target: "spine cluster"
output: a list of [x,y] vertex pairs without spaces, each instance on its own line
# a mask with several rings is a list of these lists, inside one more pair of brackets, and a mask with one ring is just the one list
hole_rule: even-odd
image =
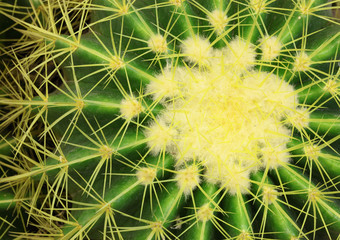
[[121,0],[41,0],[19,1],[2,0],[0,4],[0,187],[0,239],[154,239],[158,240],[169,239],[279,239],[286,240],[309,239],[338,239],[340,230],[339,175],[339,137],[340,127],[339,70],[340,42],[339,3],[334,0],[210,0],[165,0],[143,1]]

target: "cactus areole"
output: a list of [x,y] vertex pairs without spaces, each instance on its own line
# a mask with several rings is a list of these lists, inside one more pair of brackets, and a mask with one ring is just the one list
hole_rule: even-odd
[[[19,200],[17,190],[10,191],[32,229],[16,232],[10,226],[3,231],[3,236],[13,235],[24,238],[87,239],[243,239],[281,239],[286,240],[309,239],[337,239],[340,230],[339,181],[340,146],[339,81],[340,24],[334,13],[340,9],[336,1],[318,0],[213,0],[209,1],[197,0],[94,0],[80,1],[60,0],[49,2],[34,0],[27,9],[29,18],[10,16],[5,10],[0,12],[18,25],[21,33],[38,47],[28,47],[29,55],[14,58],[12,68],[20,72],[32,94],[22,94],[22,88],[10,99],[5,93],[4,102],[27,118],[27,122],[16,133],[15,156],[25,163],[9,167],[17,173],[10,175],[3,174],[0,183],[7,192],[9,182],[26,191]],[[3,74],[12,76],[14,71],[7,67]],[[13,50],[22,51],[19,45],[14,45]],[[31,74],[39,76],[38,80],[32,80]],[[26,156],[27,148],[35,153]],[[4,91],[12,92],[8,84]],[[45,222],[39,226],[35,222]]]

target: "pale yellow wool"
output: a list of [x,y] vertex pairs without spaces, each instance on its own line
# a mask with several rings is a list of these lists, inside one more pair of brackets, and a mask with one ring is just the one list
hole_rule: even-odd
[[207,39],[197,36],[194,38],[189,38],[183,41],[182,45],[181,43],[182,52],[188,62],[195,64],[196,63],[200,65],[207,65],[209,64],[209,60],[212,58],[213,54],[213,50],[210,46],[210,42]]
[[262,154],[262,164],[265,169],[268,166],[269,169],[274,169],[280,166],[289,161],[289,154],[286,150],[286,146],[283,144],[281,145],[270,147],[266,147],[262,148],[261,152]]
[[197,186],[200,182],[199,172],[197,167],[193,165],[191,165],[186,168],[179,170],[178,171],[175,178],[179,187],[183,192],[186,196],[190,194]]
[[269,205],[276,201],[278,194],[278,192],[276,190],[269,186],[265,186],[262,188],[263,194],[263,201],[264,203]]
[[247,232],[243,231],[242,232],[241,234],[237,236],[236,240],[253,240],[252,236]]
[[181,92],[180,85],[181,87],[181,83],[179,83],[177,79],[182,77],[178,77],[179,73],[178,71],[174,72],[171,72],[171,69],[166,68],[163,74],[156,75],[157,81],[153,81],[148,84],[147,87],[146,91],[148,94],[152,94],[153,100],[158,101],[162,103],[167,100],[172,99],[179,96]]
[[211,183],[218,184],[229,192],[229,194],[233,195],[239,192],[243,194],[247,194],[249,190],[251,184],[249,179],[250,175],[250,169],[247,168],[234,161],[225,159],[220,162],[212,162],[207,164],[206,168],[205,177],[207,181]]
[[170,0],[170,3],[174,4],[175,6],[180,7],[185,0]]
[[250,6],[254,11],[254,12],[258,13],[262,13],[266,10],[267,0],[250,0],[249,4]]
[[309,189],[308,193],[309,201],[310,201],[314,203],[318,202],[320,199],[321,197],[322,199],[322,193],[317,189]]
[[305,71],[309,70],[309,68],[312,62],[309,56],[304,52],[300,52],[296,54],[295,59],[293,70],[296,71]]
[[308,109],[303,107],[298,107],[287,116],[290,123],[290,124],[299,130],[300,130],[303,128],[304,128],[308,127],[310,114]]
[[158,53],[163,53],[167,51],[167,44],[166,40],[163,35],[158,34],[153,36],[148,40],[148,46],[153,52]]
[[158,235],[162,235],[163,231],[163,225],[162,221],[157,221],[155,222],[151,222],[150,225],[151,230],[152,228],[152,233]]
[[125,64],[119,57],[115,56],[114,55],[109,65],[112,70],[117,70],[123,67]]
[[106,145],[102,145],[104,146],[101,146],[99,150],[100,154],[101,155],[103,159],[109,159],[112,155],[114,152],[114,150],[108,146]]
[[213,214],[213,208],[212,210],[209,206],[209,203],[205,204],[201,207],[200,208],[197,212],[197,216],[198,220],[202,221],[203,222],[209,221],[214,215]]
[[138,179],[141,183],[141,184],[145,185],[149,185],[153,183],[153,182],[156,177],[156,173],[157,173],[155,168],[149,168],[146,167],[138,169],[136,175]]
[[159,153],[163,150],[168,150],[173,146],[174,142],[173,142],[177,134],[175,129],[172,127],[167,125],[164,121],[160,119],[152,124],[146,132],[145,130],[145,135],[148,141],[147,144],[153,154],[155,155]]
[[269,61],[273,60],[277,57],[278,57],[282,48],[282,45],[276,36],[266,36],[262,39],[261,40],[261,47],[262,55],[261,59],[264,61]]
[[228,46],[224,48],[221,52],[223,57],[223,64],[225,68],[226,68],[234,74],[238,75],[243,74],[243,73],[252,69],[255,63],[256,52],[253,44],[250,43],[244,40],[239,37],[235,38],[229,42]]
[[327,81],[324,87],[324,90],[327,91],[333,95],[339,94],[340,90],[340,82],[338,81],[334,78],[335,79],[331,79]]
[[319,155],[320,157],[321,152],[320,147],[316,145],[310,144],[304,146],[304,150],[306,157],[310,160],[318,160]]
[[[287,127],[287,122],[295,127],[300,128],[307,126],[309,115],[307,110],[299,106],[294,88],[274,74],[254,70],[256,62],[256,53],[253,45],[240,38],[232,39],[226,47],[220,50],[211,48],[208,41],[201,37],[185,39],[182,46],[182,51],[189,66],[167,67],[161,74],[156,76],[157,80],[150,83],[146,91],[164,105],[164,109],[145,132],[152,154],[158,154],[165,150],[177,160],[176,166],[190,165],[193,160],[200,162],[203,168],[202,174],[208,182],[217,184],[226,189],[232,194],[240,193],[248,193],[250,185],[249,174],[263,168],[274,169],[289,162],[289,155],[285,145],[290,141],[292,129]],[[180,186],[184,186],[187,195],[196,185],[199,176],[187,174],[185,178],[177,177]],[[203,68],[201,62],[205,63]]]
[[224,12],[220,10],[216,9],[217,10],[212,11],[208,16],[209,23],[213,26],[214,30],[219,34],[220,34],[223,32],[229,21],[228,18]]
[[130,120],[131,119],[137,116],[143,111],[143,107],[139,101],[133,97],[132,97],[128,99],[123,99],[120,104],[120,112],[123,118]]

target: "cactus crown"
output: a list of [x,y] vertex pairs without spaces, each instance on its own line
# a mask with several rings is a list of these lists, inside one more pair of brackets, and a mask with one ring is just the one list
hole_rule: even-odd
[[0,48],[2,57],[0,99],[4,109],[0,113],[0,210],[0,238],[35,239],[244,239],[335,239],[340,230],[339,183],[339,57],[340,36],[337,1],[319,0],[210,0],[156,0],[152,1],[108,0],[32,0],[24,3],[7,1],[0,2],[0,17],[6,19],[0,30]]

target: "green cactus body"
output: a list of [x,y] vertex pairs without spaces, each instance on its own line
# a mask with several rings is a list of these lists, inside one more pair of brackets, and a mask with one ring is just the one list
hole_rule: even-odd
[[[2,173],[0,207],[11,211],[7,205],[9,196],[21,211],[14,211],[27,216],[28,226],[20,232],[8,227],[3,232],[3,236],[25,239],[239,239],[337,239],[340,229],[339,183],[339,58],[340,42],[339,21],[333,13],[339,10],[336,1],[316,0],[287,1],[283,0],[210,0],[157,0],[153,1],[105,0],[72,1],[68,0],[46,1],[34,1],[29,21],[15,17],[0,9],[0,13],[20,26],[22,34],[36,44],[23,49],[15,48],[13,55],[6,51],[5,55],[13,60],[5,65],[1,102],[8,110],[3,113],[0,128],[4,140],[12,130],[13,163],[0,164]],[[2,130],[16,120],[23,122],[18,129]],[[17,72],[23,76],[16,80]]]

